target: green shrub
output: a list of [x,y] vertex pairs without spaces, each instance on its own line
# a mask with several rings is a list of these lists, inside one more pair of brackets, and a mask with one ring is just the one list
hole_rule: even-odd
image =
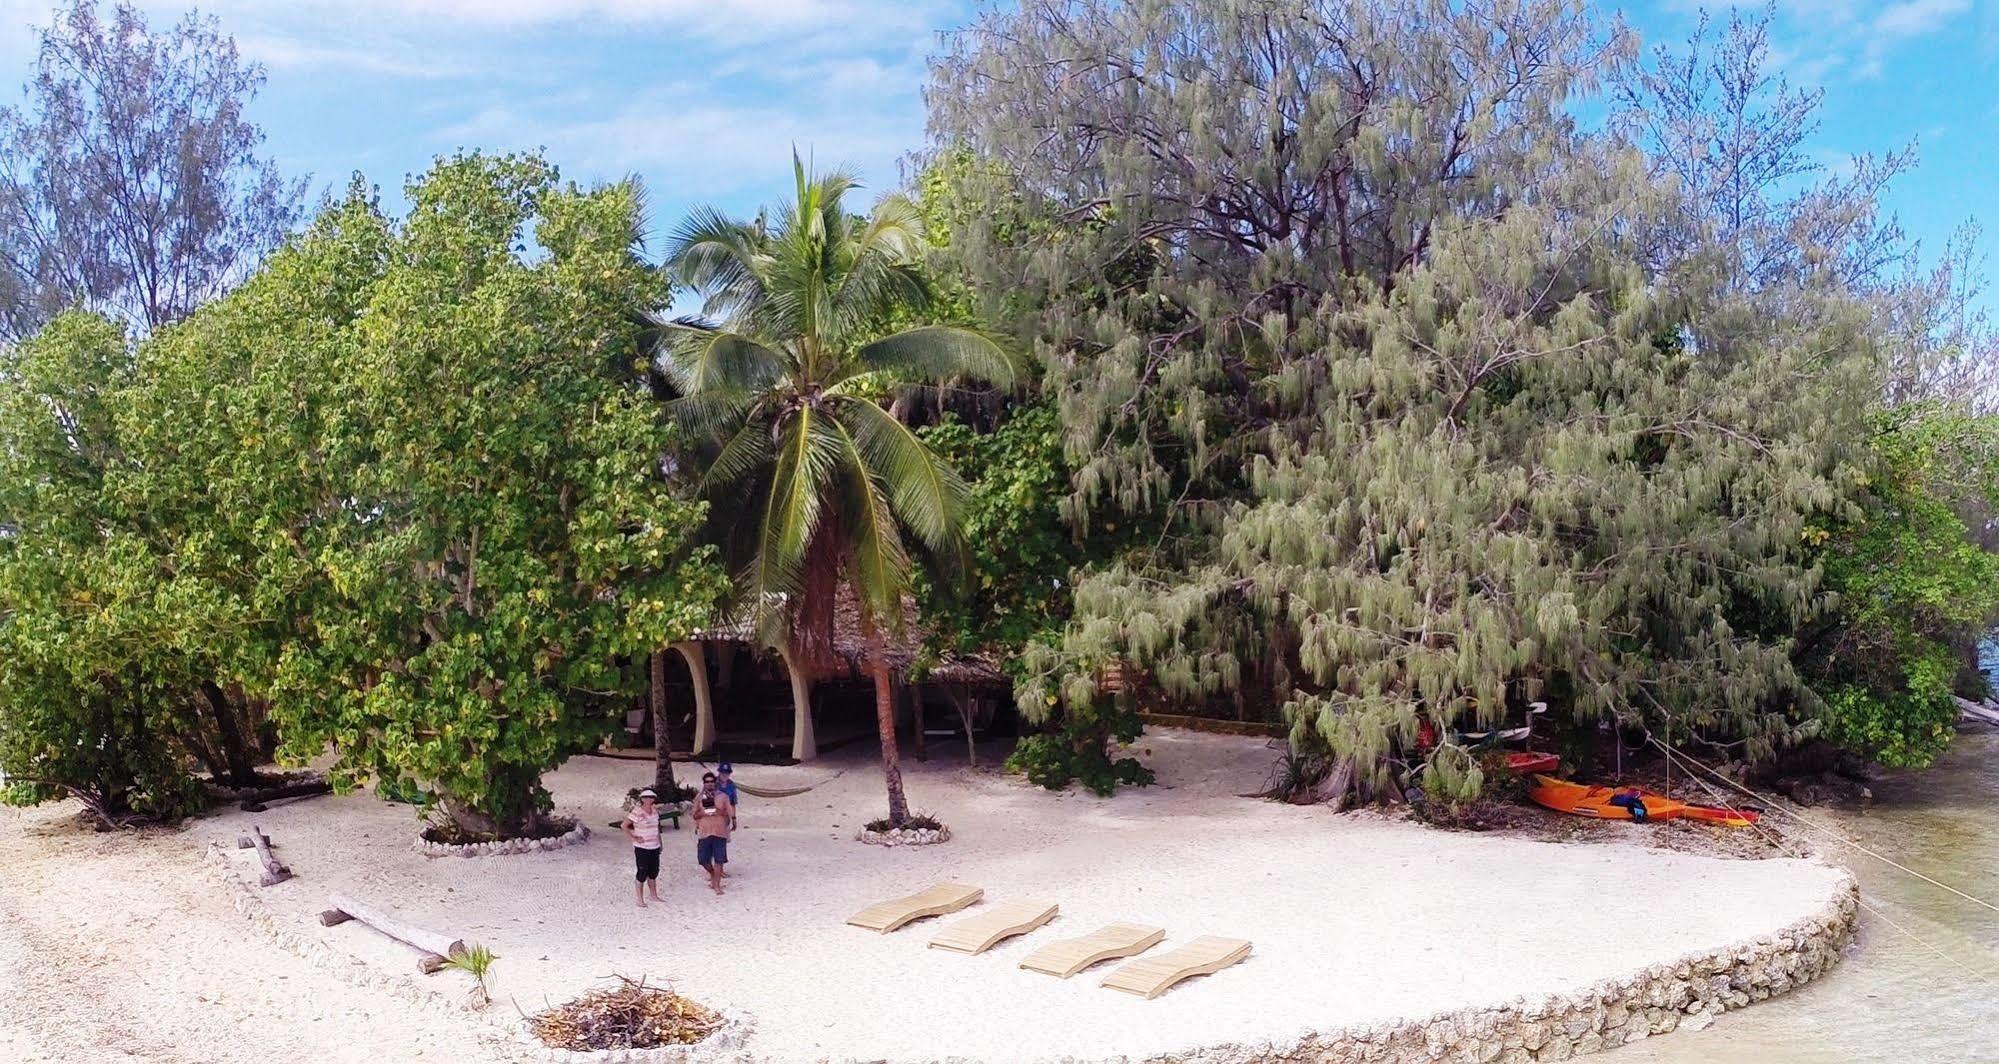
[[1926,767],[1950,745],[1960,711],[1953,697],[1952,682],[1958,670],[1954,657],[1938,648],[1904,663],[1901,686],[1886,695],[1858,684],[1838,687],[1825,695],[1821,720],[1822,736],[1844,749],[1860,752],[1889,768]]
[[1136,712],[1115,712],[1064,716],[1058,730],[1024,737],[1006,761],[1006,770],[1024,775],[1032,783],[1056,791],[1076,781],[1098,796],[1109,797],[1120,786],[1146,786],[1155,781],[1154,773],[1134,757],[1110,757],[1110,740],[1126,743],[1134,741],[1143,727]]

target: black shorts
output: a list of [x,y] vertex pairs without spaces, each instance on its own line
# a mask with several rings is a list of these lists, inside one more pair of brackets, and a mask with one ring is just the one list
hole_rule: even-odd
[[637,880],[641,882],[657,879],[659,875],[661,852],[659,848],[634,847]]
[[725,865],[727,861],[727,848],[728,838],[708,836],[697,838],[697,863],[704,867],[711,865]]

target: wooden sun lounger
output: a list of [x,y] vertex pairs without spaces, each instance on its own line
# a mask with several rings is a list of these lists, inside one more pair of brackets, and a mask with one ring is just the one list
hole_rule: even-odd
[[953,924],[940,932],[928,942],[931,947],[948,949],[968,954],[982,953],[1004,939],[1026,933],[1045,924],[1057,914],[1057,904],[1039,901],[1014,900],[998,904]]
[[1182,980],[1195,976],[1211,974],[1241,961],[1251,953],[1251,943],[1246,940],[1204,936],[1156,957],[1143,957],[1127,962],[1109,975],[1101,985],[1154,999]]
[[848,924],[883,933],[891,932],[915,920],[958,911],[980,900],[983,894],[982,888],[956,883],[943,883],[905,897],[888,900],[868,907],[847,919]]
[[1129,923],[1112,923],[1084,936],[1053,942],[1034,951],[1020,962],[1020,967],[1066,979],[1093,965],[1107,960],[1130,957],[1144,952],[1160,942],[1165,936],[1164,929]]

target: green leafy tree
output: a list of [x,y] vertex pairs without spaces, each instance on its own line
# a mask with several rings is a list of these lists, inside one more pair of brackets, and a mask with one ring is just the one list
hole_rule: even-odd
[[192,683],[188,663],[159,648],[172,619],[159,611],[150,580],[150,552],[130,532],[116,500],[115,482],[127,463],[115,428],[117,395],[134,370],[132,354],[122,330],[102,317],[75,311],[58,317],[33,339],[0,349],[0,770],[7,802],[32,803],[59,797],[74,797],[103,825],[182,815],[198,807],[201,798],[176,739]]
[[857,185],[846,173],[813,176],[794,158],[795,198],[769,224],[731,220],[711,209],[698,210],[674,233],[668,263],[676,277],[703,295],[711,322],[680,321],[667,331],[666,360],[680,395],[673,412],[718,443],[705,472],[709,493],[740,500],[725,538],[739,577],[739,601],[767,640],[790,643],[798,660],[818,666],[830,652],[836,602],[843,585],[852,592],[873,670],[891,826],[908,819],[895,738],[893,682],[883,636],[901,628],[911,579],[913,539],[918,558],[961,566],[967,488],[947,464],[883,406],[900,386],[962,377],[1005,384],[1014,368],[997,343],[970,329],[928,324],[892,329],[894,315],[921,312],[931,293],[921,274],[924,230],[915,206],[899,195],[882,198],[866,218],[852,214],[844,199]]
[[994,647],[1013,648],[1052,638],[1066,618],[1069,600],[1066,588],[1075,569],[1085,562],[1084,551],[1061,518],[1059,503],[1068,486],[1068,470],[1062,451],[1060,425],[1052,405],[1036,402],[1015,406],[996,430],[982,434],[954,417],[918,430],[919,438],[970,486],[963,515],[969,565],[963,582],[917,581],[918,599],[934,650],[973,654]]
[[1975,541],[1963,515],[1999,508],[1999,417],[1976,417],[1953,409],[1918,405],[1878,415],[1869,480],[1849,517],[1814,529],[1835,607],[1804,639],[1801,664],[1823,700],[1822,736],[1839,746],[1895,768],[1928,765],[1948,746],[1960,715],[1953,690],[1977,643],[1999,616],[1999,556]]
[[[322,336],[320,372],[341,383],[300,461],[332,466],[336,493],[312,498],[309,526],[295,545],[316,595],[305,631],[283,641],[271,677],[272,710],[290,754],[302,758],[334,745],[340,780],[419,781],[463,831],[511,836],[536,831],[550,802],[539,776],[604,733],[633,687],[618,664],[687,635],[710,616],[724,577],[688,539],[702,511],[674,495],[659,469],[667,435],[640,385],[644,311],[665,301],[661,279],[636,254],[643,223],[638,187],[628,182],[587,191],[561,185],[553,168],[534,156],[446,158],[408,188],[411,215],[397,227],[364,224],[369,207],[353,198],[330,214],[326,234],[341,251],[377,262],[359,295],[362,312]],[[290,584],[289,559],[277,565],[277,587]],[[542,252],[530,260],[521,253],[530,238]]]

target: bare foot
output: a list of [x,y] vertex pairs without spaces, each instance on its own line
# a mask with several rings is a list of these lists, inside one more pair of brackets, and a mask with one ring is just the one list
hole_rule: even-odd
[[638,899],[636,903],[637,907],[643,908],[647,907],[646,901],[642,898]]

